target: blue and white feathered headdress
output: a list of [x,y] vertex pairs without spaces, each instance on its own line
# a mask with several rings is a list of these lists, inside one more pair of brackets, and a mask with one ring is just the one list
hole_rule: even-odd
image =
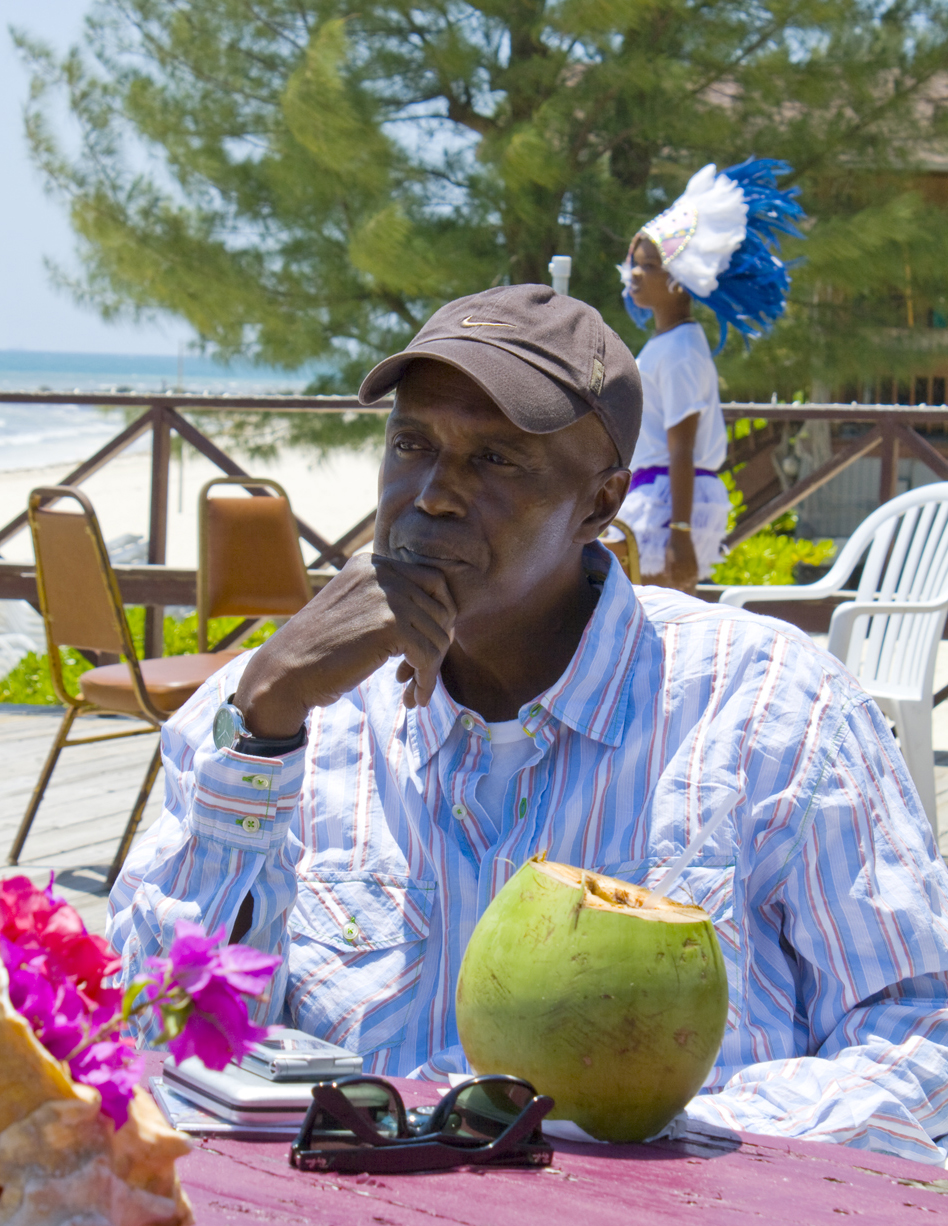
[[[787,163],[772,159],[752,159],[717,174],[714,163],[706,166],[691,178],[684,193],[673,205],[650,221],[638,232],[653,241],[670,276],[696,299],[709,307],[717,317],[721,333],[716,353],[724,347],[729,323],[751,340],[768,331],[784,311],[790,283],[786,265],[777,257],[780,233],[803,237],[793,222],[805,216],[795,198],[800,189],[779,190],[775,177],[792,171]],[[643,328],[652,312],[635,304],[631,297],[631,248],[625,264],[617,266],[624,286],[623,302],[636,325]]]

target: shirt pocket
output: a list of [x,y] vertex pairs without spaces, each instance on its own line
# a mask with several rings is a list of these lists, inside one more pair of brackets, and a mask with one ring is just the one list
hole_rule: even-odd
[[295,1026],[363,1054],[403,1041],[422,972],[437,894],[437,883],[381,874],[325,872],[299,878],[297,903],[291,921],[290,981],[288,999]]
[[[719,856],[709,860],[694,862],[684,870],[669,893],[673,901],[700,906],[707,912],[717,935],[725,965],[728,985],[728,1010],[727,1031],[738,1029],[744,1011],[746,966],[740,928],[735,912],[735,869],[733,864]],[[654,888],[670,866],[670,859],[654,858],[595,867],[596,871],[638,885]]]

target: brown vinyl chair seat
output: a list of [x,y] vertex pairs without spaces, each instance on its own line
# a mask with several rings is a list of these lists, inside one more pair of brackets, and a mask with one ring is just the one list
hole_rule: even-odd
[[[140,660],[139,667],[149,698],[159,711],[169,714],[183,705],[205,681],[242,652],[238,651],[222,651]],[[109,711],[140,715],[141,711],[134,689],[131,670],[125,662],[93,668],[80,676],[79,685],[83,699]]]

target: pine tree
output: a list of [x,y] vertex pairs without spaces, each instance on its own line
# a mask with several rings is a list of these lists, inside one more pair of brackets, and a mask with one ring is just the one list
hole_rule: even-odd
[[[27,136],[52,189],[67,198],[83,264],[80,278],[63,284],[107,316],[166,312],[185,319],[223,359],[237,353],[291,369],[315,358],[325,365],[314,389],[352,391],[370,364],[403,344],[433,309],[453,297],[506,281],[547,281],[547,262],[556,251],[574,256],[573,294],[597,305],[634,348],[644,340],[623,313],[615,269],[637,227],[679,192],[691,173],[710,160],[724,168],[752,154],[788,159],[812,223],[786,321],[748,355],[736,337],[721,359],[730,394],[753,397],[869,380],[910,366],[935,334],[922,325],[939,317],[948,280],[946,201],[932,194],[940,179],[926,172],[948,136],[948,8],[937,0],[772,0],[358,0],[97,0],[82,44],[61,60],[21,31],[17,41],[34,69]],[[81,140],[68,150],[50,115],[64,94]]]

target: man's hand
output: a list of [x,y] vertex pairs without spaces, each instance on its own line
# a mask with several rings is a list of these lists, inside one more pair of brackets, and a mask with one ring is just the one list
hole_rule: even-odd
[[398,680],[407,683],[405,698],[407,706],[424,705],[430,700],[444,658],[451,643],[457,610],[442,572],[432,567],[402,562],[376,555],[358,554],[295,616],[259,649],[244,672],[234,699],[252,735],[276,739],[293,737],[313,707],[327,706],[363,681],[393,656],[405,656],[396,673]]

